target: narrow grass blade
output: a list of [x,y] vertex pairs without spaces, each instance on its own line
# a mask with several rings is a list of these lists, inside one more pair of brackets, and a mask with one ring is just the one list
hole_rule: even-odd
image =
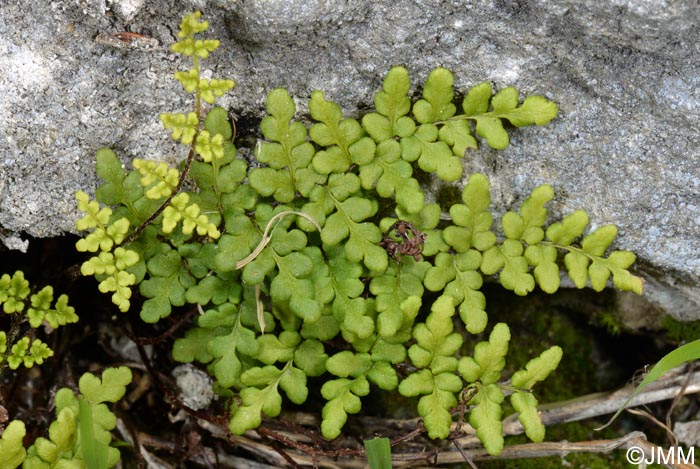
[[94,425],[91,406],[87,400],[81,397],[79,401],[80,436],[82,457],[89,469],[107,469],[107,445],[95,439],[94,430]]
[[625,408],[630,401],[645,387],[658,379],[667,372],[676,367],[695,360],[700,359],[700,340],[696,340],[687,344],[681,346],[664,356],[648,373],[644,379],[640,383],[632,394],[606,424],[595,430],[602,430],[611,424]]
[[373,469],[392,469],[391,460],[391,453],[390,440],[387,438],[374,438],[369,440],[365,440],[364,443],[370,468]]

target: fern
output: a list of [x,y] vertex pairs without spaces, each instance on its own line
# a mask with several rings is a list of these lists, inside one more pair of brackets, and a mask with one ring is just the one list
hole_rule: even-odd
[[[60,295],[54,303],[54,291],[52,286],[46,286],[36,293],[31,294],[31,288],[22,271],[16,271],[13,275],[3,274],[0,278],[0,303],[5,314],[12,315],[12,323],[10,329],[0,331],[0,370],[6,366],[13,370],[23,366],[29,368],[35,365],[40,365],[54,354],[50,347],[40,339],[35,337],[35,330],[45,326],[50,331],[64,325],[77,322],[78,318],[73,307],[68,305],[68,297],[64,294]],[[25,322],[29,323],[30,331],[21,325]]]
[[119,451],[110,445],[112,438],[109,432],[116,426],[116,416],[106,407],[105,402],[116,402],[123,397],[132,377],[130,369],[124,367],[105,369],[101,379],[90,373],[85,373],[79,380],[80,395],[76,396],[70,388],[60,388],[56,394],[56,420],[50,425],[47,437],[38,437],[26,450],[22,442],[26,432],[24,422],[17,420],[11,421],[0,438],[0,452],[3,456],[0,465],[1,469],[13,469],[22,464],[22,468],[33,469],[52,467],[85,467],[97,469],[114,467],[118,464],[120,457]]
[[26,450],[23,444],[23,440],[26,434],[26,428],[23,421],[18,420],[12,420],[7,426],[0,437],[0,452],[3,456],[0,466],[1,469],[13,469],[19,466],[26,459]]
[[[137,162],[133,171],[124,171],[112,151],[99,151],[96,171],[105,181],[92,201],[79,192],[79,205],[86,215],[78,228],[91,230],[77,248],[98,254],[83,265],[83,273],[97,276],[101,290],[114,292],[113,300],[122,311],[131,309],[131,289],[137,285],[143,301],[136,302],[144,322],[158,322],[186,304],[198,305],[204,312],[172,347],[175,361],[204,363],[222,391],[231,395],[229,430],[238,435],[281,413],[285,395],[292,404],[304,404],[310,392],[308,377],[320,377],[323,400],[321,432],[328,439],[339,437],[349,416],[358,412],[373,387],[419,398],[417,409],[431,438],[449,437],[454,406],[469,407],[469,419],[488,452],[496,455],[503,447],[501,415],[506,392],[530,438],[539,442],[545,436],[531,388],[555,369],[562,355],[558,346],[542,352],[506,383],[503,375],[510,333],[505,323],[493,326],[489,339],[470,350],[468,335],[484,333],[489,326],[482,286],[485,278],[495,277],[504,287],[522,296],[538,287],[550,294],[558,289],[562,265],[577,287],[601,290],[611,282],[619,288],[641,293],[642,281],[629,271],[635,255],[624,251],[608,251],[616,232],[608,226],[587,234],[588,216],[580,210],[548,226],[546,204],[556,196],[550,185],[536,187],[522,205],[494,223],[488,179],[479,173],[468,177],[460,202],[446,208],[430,202],[419,182],[429,172],[448,182],[463,178],[462,158],[482,140],[496,150],[509,143],[506,126],[544,125],[557,116],[557,105],[537,95],[521,99],[513,87],[494,93],[489,83],[455,91],[453,74],[442,67],[431,72],[416,103],[410,100],[412,86],[406,68],[391,68],[374,99],[376,110],[357,119],[345,117],[339,106],[319,90],[310,95],[308,120],[298,119],[295,102],[285,89],[272,89],[267,98],[267,114],[261,122],[262,138],[254,148],[255,165],[238,158],[232,140],[235,134],[224,109],[204,107],[233,86],[233,81],[200,78],[199,63],[218,47],[218,41],[197,38],[208,26],[197,13],[184,18],[175,51],[191,57],[192,68],[175,76],[194,97],[193,112],[160,115],[173,138],[190,148],[179,171],[157,162]],[[397,367],[410,371],[399,378]],[[436,300],[427,302],[426,289]],[[466,97],[456,104],[457,93]]]

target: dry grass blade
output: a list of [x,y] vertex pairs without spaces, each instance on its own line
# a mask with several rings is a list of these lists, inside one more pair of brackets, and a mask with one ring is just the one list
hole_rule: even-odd
[[263,233],[261,241],[251,253],[246,257],[237,262],[234,267],[237,270],[243,268],[255,259],[260,254],[270,241],[272,236],[272,231],[279,221],[285,216],[292,215],[301,216],[307,220],[320,232],[322,227],[311,217],[305,213],[296,211],[283,211],[272,217],[268,222]]
[[258,323],[262,334],[264,334],[265,330],[264,313],[264,306],[260,294],[261,293],[259,283],[254,286],[255,291],[256,309],[256,314]]

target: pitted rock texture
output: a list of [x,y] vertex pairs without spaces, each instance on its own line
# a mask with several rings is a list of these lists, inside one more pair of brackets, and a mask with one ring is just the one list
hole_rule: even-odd
[[[651,303],[679,319],[700,319],[700,125],[700,11],[694,1],[620,0],[609,2],[548,1],[326,0],[198,0],[194,1],[156,0],[59,0],[48,2],[18,1],[0,3],[0,133],[0,237],[10,248],[23,248],[22,236],[46,237],[72,231],[77,214],[73,194],[79,187],[91,191],[96,185],[93,153],[102,146],[111,146],[127,165],[134,156],[176,162],[185,152],[171,143],[157,118],[159,113],[188,110],[189,98],[170,77],[188,64],[169,50],[183,12],[202,9],[211,26],[208,36],[222,39],[222,46],[204,65],[208,74],[235,79],[238,87],[220,102],[235,115],[254,121],[262,115],[266,92],[283,85],[297,98],[302,111],[312,90],[321,89],[353,116],[369,108],[387,70],[395,64],[408,67],[416,90],[436,65],[454,71],[458,93],[486,79],[498,89],[514,84],[524,95],[543,94],[560,104],[560,117],[546,127],[512,131],[510,148],[497,152],[484,147],[465,156],[466,175],[477,170],[490,177],[496,212],[500,213],[519,203],[535,186],[545,182],[554,186],[558,197],[551,205],[553,217],[584,207],[595,224],[615,223],[621,229],[617,247],[637,252]],[[121,44],[115,33],[134,32],[146,37],[142,45]]]

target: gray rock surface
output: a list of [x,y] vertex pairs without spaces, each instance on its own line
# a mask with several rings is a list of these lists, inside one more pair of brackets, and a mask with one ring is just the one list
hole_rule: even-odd
[[[405,64],[418,86],[436,65],[453,70],[458,91],[488,79],[499,89],[512,84],[526,94],[544,94],[560,104],[560,118],[544,128],[525,128],[511,134],[511,147],[499,153],[483,147],[465,158],[467,172],[482,171],[491,178],[497,212],[518,203],[535,186],[548,181],[559,194],[552,208],[555,215],[585,207],[596,224],[616,223],[620,229],[618,247],[638,252],[647,279],[647,295],[651,303],[681,319],[700,318],[700,136],[700,10],[694,0],[618,0],[601,2],[516,0],[471,1],[415,0],[196,0],[192,1],[144,0],[19,0],[0,4],[0,238],[11,248],[23,248],[22,236],[47,237],[70,231],[77,216],[73,195],[78,188],[95,189],[94,152],[102,146],[111,146],[126,163],[135,156],[175,161],[183,156],[159,125],[158,113],[187,109],[188,98],[170,78],[173,72],[188,65],[168,50],[183,12],[201,8],[211,23],[210,36],[222,38],[222,48],[204,64],[215,76],[235,78],[238,87],[221,103],[240,116],[260,117],[267,90],[285,85],[303,107],[312,90],[321,89],[350,113],[367,107],[391,65]],[[138,45],[122,44],[113,34],[128,31],[146,36]]]
[[177,386],[180,388],[180,398],[185,405],[194,410],[199,410],[207,408],[214,399],[214,395],[212,378],[205,372],[196,368],[191,364],[187,363],[176,367],[172,370],[172,374],[176,381]]

